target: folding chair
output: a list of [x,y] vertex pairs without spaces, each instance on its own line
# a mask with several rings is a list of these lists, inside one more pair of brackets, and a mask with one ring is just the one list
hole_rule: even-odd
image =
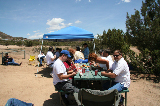
[[80,89],[79,93],[74,93],[74,96],[76,101],[78,105],[79,106],[118,106],[121,96],[116,89],[103,91],[96,90],[86,89]]
[[34,65],[35,63],[35,56],[31,56],[30,54],[29,64],[30,64]]

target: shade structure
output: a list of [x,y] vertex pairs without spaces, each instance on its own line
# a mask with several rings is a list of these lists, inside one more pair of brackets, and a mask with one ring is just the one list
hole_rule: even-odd
[[71,26],[67,27],[57,31],[49,33],[43,35],[43,39],[46,40],[60,41],[64,42],[62,41],[83,41],[90,40],[94,39],[93,33],[90,32],[81,28],[79,28],[74,26]]

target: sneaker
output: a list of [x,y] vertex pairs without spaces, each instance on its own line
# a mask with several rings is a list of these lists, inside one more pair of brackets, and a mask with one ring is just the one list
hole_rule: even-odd
[[21,61],[20,65],[20,67],[22,63]]

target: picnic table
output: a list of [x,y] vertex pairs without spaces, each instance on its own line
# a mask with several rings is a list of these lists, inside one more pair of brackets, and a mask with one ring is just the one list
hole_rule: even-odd
[[[114,78],[110,78],[105,76],[101,76],[101,70],[99,70],[97,75],[95,75],[95,70],[93,70],[89,68],[90,69],[88,73],[88,74],[87,76],[87,72],[83,73],[83,75],[80,75],[79,71],[76,75],[75,77],[74,75],[74,80],[114,80]],[[89,63],[83,63],[80,65],[84,65],[92,67],[94,66],[90,66]],[[87,68],[88,67],[85,67],[85,71]],[[103,71],[103,70],[102,69],[102,71]]]
[[[81,74],[83,75],[80,75],[79,71],[76,75],[75,77],[74,75],[74,83],[77,87],[77,82],[78,83],[84,82],[85,81],[86,82],[88,87],[87,88],[93,89],[91,88],[90,88],[89,84],[90,82],[94,82],[95,81],[100,83],[102,87],[103,83],[103,81],[108,81],[106,80],[110,81],[110,85],[113,79],[114,81],[114,78],[111,78],[104,76],[101,75],[101,71],[104,71],[102,70],[98,70],[98,72],[96,76],[95,73],[95,68],[94,67],[89,65],[89,63],[83,63],[78,65],[81,65],[79,66],[84,65],[92,67],[91,70],[89,67],[89,72],[84,71],[86,72]],[[80,86],[81,84],[78,84],[80,87],[81,89],[81,86]],[[88,67],[85,67],[85,71],[87,68]],[[100,89],[102,89],[101,87]]]

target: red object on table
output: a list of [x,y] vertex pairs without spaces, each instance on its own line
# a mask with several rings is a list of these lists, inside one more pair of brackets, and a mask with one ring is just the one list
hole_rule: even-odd
[[85,68],[82,68],[82,73],[85,73]]
[[97,77],[98,70],[95,70],[95,74]]

